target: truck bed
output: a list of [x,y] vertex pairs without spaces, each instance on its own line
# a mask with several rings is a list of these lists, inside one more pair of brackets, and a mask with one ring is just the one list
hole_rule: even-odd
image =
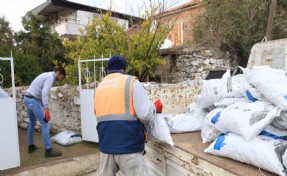
[[204,152],[204,149],[208,147],[210,143],[202,143],[201,140],[200,132],[190,132],[192,133],[171,134],[175,145],[174,147],[164,144],[160,144],[149,142],[146,147],[147,153],[147,158],[151,161],[150,164],[154,171],[153,175],[174,175],[178,176],[183,175],[215,175],[222,176],[226,175],[231,176],[262,176],[263,174],[267,176],[276,175],[253,166],[236,161],[231,159],[213,155]]

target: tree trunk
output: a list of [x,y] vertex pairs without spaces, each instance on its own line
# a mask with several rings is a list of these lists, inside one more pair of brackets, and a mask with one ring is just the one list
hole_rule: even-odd
[[271,0],[270,11],[269,15],[267,28],[266,33],[266,37],[267,41],[272,40],[272,31],[273,23],[275,15],[276,9],[276,1],[278,0]]

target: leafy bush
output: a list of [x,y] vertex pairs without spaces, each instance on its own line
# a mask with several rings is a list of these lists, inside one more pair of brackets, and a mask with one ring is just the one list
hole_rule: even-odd
[[[208,44],[215,47],[220,47],[229,51],[238,56],[240,59],[236,61],[239,65],[246,66],[251,48],[254,44],[263,40],[266,34],[266,30],[268,22],[270,3],[272,1],[260,0],[219,0],[203,0],[203,8],[201,16],[197,19],[193,30],[195,43]],[[273,39],[283,38],[287,37],[287,33],[286,29],[287,23],[286,7],[287,2],[285,1],[278,0],[277,5],[276,14],[273,25],[272,32]]]

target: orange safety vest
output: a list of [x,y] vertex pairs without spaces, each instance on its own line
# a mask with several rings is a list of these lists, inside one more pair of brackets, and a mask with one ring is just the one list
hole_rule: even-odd
[[136,77],[119,73],[113,73],[106,76],[96,89],[94,100],[94,106],[98,123],[97,128],[99,136],[99,143],[101,152],[111,154],[126,154],[131,153],[140,152],[144,150],[144,141],[145,139],[143,131],[141,122],[137,117],[133,105],[133,82],[136,78]]
[[[132,92],[132,88],[133,84],[132,83],[136,77],[131,76],[122,74],[120,73],[113,73],[115,74],[110,74],[106,76],[102,82],[99,85],[96,90],[95,96],[94,107],[96,110],[96,115],[99,121],[101,117],[102,117],[106,115],[117,114],[129,114],[133,116],[135,115],[135,113],[133,105]],[[127,100],[124,98],[128,98]]]

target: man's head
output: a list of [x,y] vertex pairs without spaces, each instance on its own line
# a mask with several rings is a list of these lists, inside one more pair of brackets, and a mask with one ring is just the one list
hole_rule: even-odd
[[109,71],[112,70],[125,70],[127,66],[125,59],[121,56],[119,55],[116,55],[112,56],[108,62],[108,65],[107,66]]
[[63,67],[59,66],[55,68],[54,71],[56,75],[56,80],[59,81],[63,80],[65,78],[66,74],[65,69]]

